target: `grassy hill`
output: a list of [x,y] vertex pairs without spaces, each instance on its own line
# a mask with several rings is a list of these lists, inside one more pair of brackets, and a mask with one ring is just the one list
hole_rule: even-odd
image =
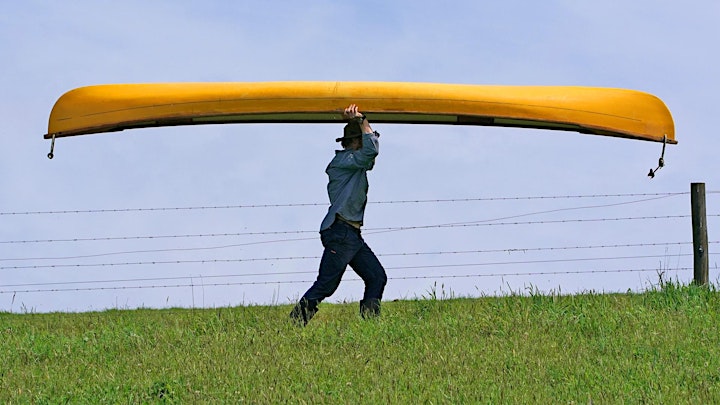
[[361,321],[356,304],[325,304],[307,328],[299,328],[286,321],[290,306],[257,306],[209,309],[123,310],[90,313],[0,314],[0,403],[216,403],[220,402],[243,403],[591,403],[625,402],[664,403],[720,403],[720,294],[714,289],[667,283],[657,290],[639,294],[584,294],[569,296],[522,294],[474,299],[427,299],[384,303],[381,320]]

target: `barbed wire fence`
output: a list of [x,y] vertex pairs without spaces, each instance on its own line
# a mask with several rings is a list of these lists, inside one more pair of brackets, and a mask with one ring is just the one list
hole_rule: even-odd
[[[423,249],[386,248],[378,253],[388,272],[389,284],[405,282],[427,283],[456,281],[465,286],[475,280],[497,279],[502,284],[509,278],[523,277],[533,283],[534,278],[556,276],[582,278],[626,274],[656,274],[671,271],[678,275],[692,275],[693,242],[687,238],[616,242],[531,245],[515,245],[517,231],[509,231],[510,237],[486,238],[500,234],[496,229],[539,228],[538,235],[543,235],[550,226],[582,227],[591,225],[595,234],[599,225],[620,224],[657,234],[662,225],[673,224],[671,228],[686,227],[689,235],[691,214],[683,212],[646,213],[648,205],[664,200],[690,196],[689,192],[461,198],[375,201],[368,204],[379,207],[402,206],[404,211],[415,212],[416,222],[384,227],[363,228],[364,237],[393,237],[415,232],[430,232],[428,239],[440,241],[462,240],[461,246],[503,245],[499,247],[432,249],[441,243],[418,243]],[[280,250],[289,252],[308,251],[307,246],[289,248],[305,241],[318,241],[317,229],[287,229],[281,230],[224,231],[134,234],[77,234],[70,237],[52,237],[17,231],[22,237],[0,240],[0,298],[11,296],[11,309],[18,295],[41,295],[52,301],[52,294],[108,292],[136,290],[188,289],[195,307],[195,290],[227,287],[253,289],[263,286],[291,285],[302,290],[312,284],[320,256],[303,254],[267,255],[261,246],[281,246]],[[184,218],[197,212],[242,212],[266,209],[285,211],[300,208],[324,209],[328,203],[285,203],[204,206],[32,211],[0,211],[0,219],[9,218],[31,223],[38,217],[72,217],[89,227],[94,218],[117,214],[127,215],[180,214]],[[477,220],[434,221],[421,213],[422,206],[498,203],[522,203],[523,213],[503,214]],[[554,204],[567,201],[582,201],[576,205],[527,210],[528,205],[535,207],[538,202]],[[546,256],[502,261],[502,255],[541,254]],[[225,271],[225,266],[259,265],[265,266],[259,269]],[[599,211],[604,214],[617,209],[626,209],[617,215],[583,216],[586,211]],[[524,219],[528,217],[575,214],[572,218]],[[718,241],[709,240],[709,256],[714,259]],[[352,282],[361,281],[351,271],[343,278]],[[481,238],[473,239],[479,229],[491,229]],[[180,268],[187,269],[185,275],[168,275],[168,267],[173,274]],[[714,222],[720,215],[709,212],[707,219]],[[383,246],[399,246],[391,238]],[[402,238],[411,244],[420,237]],[[187,242],[200,242],[203,246],[187,246]],[[122,248],[127,242],[141,248]],[[164,245],[153,248],[147,245],[160,242]],[[226,250],[243,250],[221,256]],[[592,204],[581,203],[589,200],[604,201]],[[651,266],[630,263],[657,263]],[[533,240],[550,240],[544,236]],[[278,271],[275,266],[290,269]],[[621,263],[618,268],[609,263]],[[576,241],[585,239],[574,235]],[[316,244],[312,249],[319,254]]]

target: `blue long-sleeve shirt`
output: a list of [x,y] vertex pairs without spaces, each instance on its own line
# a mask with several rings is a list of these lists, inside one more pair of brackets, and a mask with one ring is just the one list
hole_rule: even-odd
[[345,149],[336,151],[336,155],[329,164],[326,170],[329,178],[327,189],[331,205],[321,224],[321,231],[330,227],[338,215],[347,220],[356,222],[362,225],[367,198],[368,187],[367,172],[373,168],[375,159],[379,152],[379,142],[376,133],[365,133],[362,137],[362,147],[358,150]]

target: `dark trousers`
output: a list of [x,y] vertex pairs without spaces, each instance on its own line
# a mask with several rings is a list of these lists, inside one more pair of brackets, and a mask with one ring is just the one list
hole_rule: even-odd
[[360,230],[340,220],[336,220],[331,227],[321,232],[321,240],[325,249],[320,264],[318,277],[314,283],[301,299],[302,306],[306,308],[308,313],[313,314],[317,311],[317,305],[335,292],[348,265],[356,272],[365,283],[365,287],[361,309],[365,307],[374,312],[379,312],[379,305],[387,280],[386,272],[376,256],[362,238]]

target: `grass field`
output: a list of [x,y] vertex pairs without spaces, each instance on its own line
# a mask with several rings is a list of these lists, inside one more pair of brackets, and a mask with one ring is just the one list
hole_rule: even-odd
[[365,321],[359,318],[357,304],[325,304],[307,328],[299,328],[286,321],[290,306],[255,306],[210,309],[122,310],[88,313],[14,314],[0,313],[0,403],[318,403],[720,403],[720,296],[715,287],[705,288],[666,283],[652,292],[620,294],[541,295],[532,291],[500,297],[438,299],[434,294],[424,299],[384,303],[382,319]]

